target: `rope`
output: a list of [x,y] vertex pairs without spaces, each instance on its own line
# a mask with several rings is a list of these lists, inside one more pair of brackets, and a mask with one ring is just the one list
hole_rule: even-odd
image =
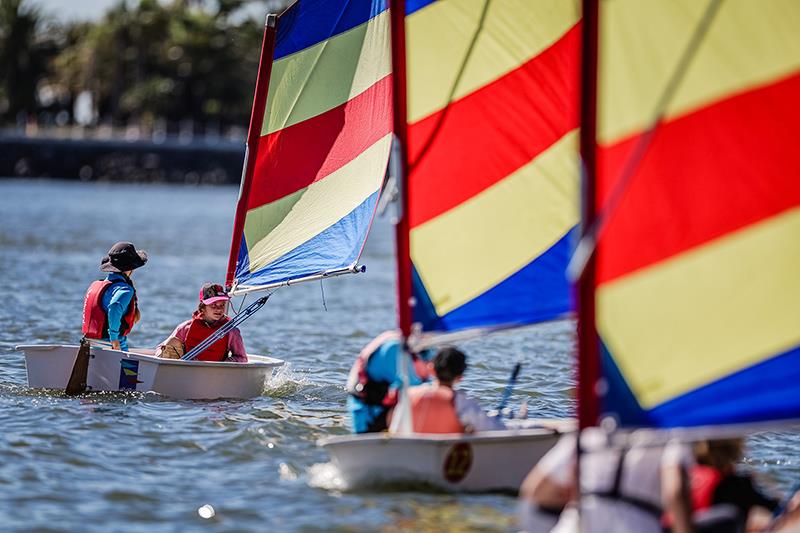
[[268,294],[255,301],[207,338],[203,342],[181,357],[182,360],[193,360],[213,344],[224,337],[228,333],[239,325],[265,305],[271,294]]

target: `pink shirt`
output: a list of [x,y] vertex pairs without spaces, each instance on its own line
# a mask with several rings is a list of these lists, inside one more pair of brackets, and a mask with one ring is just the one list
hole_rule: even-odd
[[[248,360],[239,328],[233,328],[228,334],[228,350],[230,353],[229,361],[240,362],[246,363]],[[192,320],[190,319],[178,325],[169,337],[177,337],[181,342],[185,343]],[[166,341],[160,345],[161,347]]]

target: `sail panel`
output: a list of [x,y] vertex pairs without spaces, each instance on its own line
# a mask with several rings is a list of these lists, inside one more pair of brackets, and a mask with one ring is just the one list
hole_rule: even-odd
[[577,2],[549,1],[532,6],[523,0],[491,2],[443,0],[408,4],[407,30],[408,54],[409,217],[411,228],[411,255],[414,266],[415,320],[425,332],[516,326],[561,317],[573,308],[565,270],[572,244],[571,237],[578,220],[577,93],[580,15]]
[[[518,69],[556,44],[561,48],[566,46],[562,38],[580,21],[580,11],[574,2],[564,2],[560,0],[538,0],[534,9],[529,0],[440,0],[429,4],[409,18],[407,26],[407,51],[413,74],[408,80],[409,108],[408,113],[409,123],[414,123],[442,109],[448,104],[476,91]],[[553,86],[556,97],[563,96],[563,89]],[[407,13],[414,7],[407,2]],[[540,76],[535,70],[528,75]],[[560,79],[550,77],[547,81]]]
[[[676,66],[682,53],[708,5],[708,1],[681,0],[662,3],[629,1],[601,2],[601,33],[602,67],[599,72],[603,103],[598,110],[598,141],[605,145],[636,134],[647,127],[659,98]],[[752,2],[748,0],[726,0],[716,16],[676,93],[665,111],[665,117],[668,121],[723,99],[790,76],[800,68],[800,39],[796,38],[796,29],[800,24],[794,0],[771,0],[767,2]],[[644,20],[643,30],[633,33],[630,29]],[[722,48],[709,43],[725,43]]]
[[235,277],[237,286],[269,285],[351,266],[359,257],[370,225],[389,156],[391,125],[391,89],[389,21],[385,0],[360,1],[299,0],[278,18],[275,52],[261,135],[257,145],[252,184],[246,199],[246,212]]
[[[243,285],[249,287],[284,282],[331,270],[330,264],[351,265],[357,261],[363,245],[362,234],[370,225],[377,203],[379,192],[375,191],[345,216],[339,219],[325,230],[273,260],[265,267],[251,271]],[[242,264],[251,264],[246,246],[239,257]]]
[[[548,321],[563,314],[565,309],[574,308],[570,286],[564,274],[564,266],[570,259],[577,230],[573,229],[545,252],[498,283],[492,285],[465,303],[446,312],[441,312],[435,308],[416,270],[414,291],[418,301],[415,311],[415,319],[422,327],[422,331],[453,331],[483,327],[489,328],[522,326],[530,323]],[[520,309],[524,309],[524,314],[520,313]]]
[[388,0],[297,0],[285,11],[280,16],[274,59],[278,60],[344,33],[376,17],[388,9]]
[[[626,426],[676,427],[800,418],[800,382],[796,365],[800,343],[800,238],[800,166],[795,159],[793,142],[800,119],[795,100],[800,88],[800,55],[786,52],[798,46],[795,29],[800,19],[800,4],[788,1],[761,3],[733,0],[721,4],[655,134],[649,137],[645,131],[656,111],[654,107],[709,2],[642,3],[634,0],[601,3],[598,183],[598,210],[609,210],[597,250],[597,324],[603,355],[603,372],[609,386],[603,410]],[[620,186],[619,179],[631,156],[644,140],[648,148],[628,181]],[[671,39],[675,43],[662,47],[657,43]],[[622,195],[615,195],[615,187],[625,187]]]
[[486,86],[452,103],[448,107],[409,126],[409,157],[412,168],[411,181],[414,196],[409,215],[412,228],[459,205],[533,160],[568,134],[578,129],[576,79],[579,32],[574,26],[555,44],[539,55]]
[[[575,155],[577,140],[574,130],[546,150],[543,154],[495,184],[452,209],[412,230],[412,253],[419,274],[439,315],[443,315],[479,296],[527,265],[544,255],[577,224],[579,217],[575,200],[579,193],[578,167]],[[460,276],[452,276],[453,264],[459,265]]]
[[[391,74],[391,59],[390,48],[386,46],[364,48],[364,43],[370,43],[384,38],[389,15],[388,10],[345,32],[295,54],[289,59],[274,61],[268,94],[267,108],[271,110],[264,120],[262,135],[266,135],[316,116],[342,105],[371,88],[377,80],[382,80]],[[359,61],[353,61],[352,57],[359,57]]]
[[323,180],[346,165],[391,132],[391,107],[377,104],[389,101],[391,97],[391,77],[376,81],[372,87],[345,103],[320,115],[262,137],[259,146],[255,170],[257,175],[282,177],[262,187],[254,188],[250,194],[248,208],[253,209],[284,197],[312,184]]
[[[392,137],[388,134],[346,165],[324,179],[278,201],[250,210],[245,225],[245,236],[249,242],[250,271],[262,270],[274,260],[317,235],[323,233],[376,192],[375,175],[382,175]],[[331,198],[336,198],[336,202],[331,204]],[[276,205],[285,200],[285,205]]]

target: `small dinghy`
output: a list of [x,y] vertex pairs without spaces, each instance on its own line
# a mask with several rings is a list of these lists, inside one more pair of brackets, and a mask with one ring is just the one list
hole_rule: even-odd
[[[259,355],[248,355],[248,363],[224,362],[188,361],[154,357],[153,350],[136,349],[126,352],[92,345],[86,381],[86,391],[149,391],[180,399],[209,399],[226,398],[245,399],[262,395],[266,381],[271,377],[274,369],[285,364],[281,360]],[[64,390],[70,378],[79,348],[77,345],[22,345],[15,348],[25,353],[29,387]]]
[[337,436],[323,439],[318,442],[329,455],[346,490],[401,487],[420,485],[436,489],[454,492],[517,492],[525,476],[558,439],[562,432],[574,430],[574,423],[566,420],[539,421],[529,420],[524,424],[504,430],[470,434],[425,434],[393,435],[386,433]]
[[[386,61],[373,61],[357,80],[340,75],[343,70],[337,65],[320,79],[297,74],[304,67],[288,58],[326,29],[307,24],[304,13],[284,19],[286,32],[303,34],[299,40],[281,39],[276,42],[276,15],[267,16],[247,143],[241,187],[237,203],[225,285],[230,297],[259,292],[267,293],[237,314],[205,341],[178,360],[156,358],[151,350],[116,351],[93,343],[89,352],[78,358],[78,345],[18,346],[25,353],[30,387],[72,389],[73,382],[80,382],[74,390],[128,390],[153,391],[180,399],[249,398],[262,394],[265,380],[284,361],[252,354],[248,363],[195,361],[194,357],[263,306],[272,292],[282,287],[366,271],[358,262],[372,222],[388,161],[391,141],[391,94]],[[344,53],[353,52],[363,34],[353,34]],[[362,83],[369,78],[381,81],[365,91]],[[321,55],[326,43],[320,43],[311,53]],[[372,41],[388,36],[367,34]],[[336,26],[338,18],[329,18],[326,23]]]
[[[491,332],[565,318],[572,310],[570,285],[565,274],[579,217],[576,105],[572,97],[578,70],[577,52],[580,12],[570,3],[539,10],[519,1],[491,7],[440,1],[405,2],[390,2],[396,141],[391,168],[398,186],[397,258],[399,329],[408,346],[419,349],[475,338]],[[469,434],[413,434],[406,393],[402,390],[389,433],[329,437],[320,441],[348,488],[377,484],[424,484],[451,491],[517,491],[525,475],[573,422],[566,420],[546,426],[521,427],[509,421],[510,429]],[[387,28],[386,2],[375,1],[362,22],[375,30]],[[496,352],[491,363],[506,366],[510,355]],[[407,77],[405,43],[409,44]]]

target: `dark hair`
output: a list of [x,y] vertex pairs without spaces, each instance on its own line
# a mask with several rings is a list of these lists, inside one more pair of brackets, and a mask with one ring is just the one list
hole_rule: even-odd
[[462,376],[467,367],[465,354],[459,350],[453,347],[446,347],[439,350],[434,359],[434,370],[438,380],[445,382],[452,382],[457,378]]

